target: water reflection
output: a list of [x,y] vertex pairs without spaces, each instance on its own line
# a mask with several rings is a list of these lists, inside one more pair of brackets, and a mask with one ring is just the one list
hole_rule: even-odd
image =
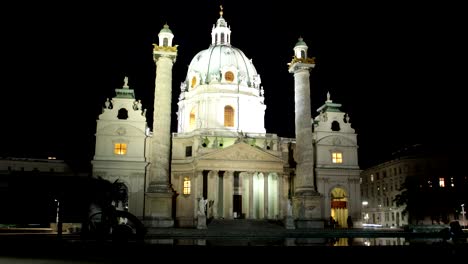
[[[357,238],[350,237],[346,238],[334,238],[330,239],[329,244],[331,246],[393,246],[410,245],[409,241],[403,237],[398,237],[390,238],[392,237],[376,238]],[[425,239],[428,243],[433,241]]]
[[215,246],[288,246],[327,246],[338,247],[342,246],[346,247],[351,246],[406,246],[412,244],[431,244],[441,242],[441,239],[431,238],[408,239],[403,237],[383,237],[379,238],[367,237],[352,237],[330,238],[324,238],[319,237],[315,238],[298,238],[260,239],[256,238],[248,239],[249,238],[241,239],[237,238],[227,239],[194,239],[190,238],[184,239],[149,239],[145,242],[149,244],[174,245]]

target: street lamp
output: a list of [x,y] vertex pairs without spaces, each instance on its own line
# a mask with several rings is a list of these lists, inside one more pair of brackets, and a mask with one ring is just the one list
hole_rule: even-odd
[[56,219],[57,235],[58,239],[61,239],[62,233],[62,225],[60,217],[60,201],[58,199],[54,199],[57,204],[56,215]]
[[59,217],[59,210],[60,204],[59,200],[55,199],[53,200],[57,203],[56,212],[56,223],[58,227]]
[[462,226],[465,227],[465,213],[466,213],[464,209],[464,204],[461,204],[462,212],[461,210],[462,218]]

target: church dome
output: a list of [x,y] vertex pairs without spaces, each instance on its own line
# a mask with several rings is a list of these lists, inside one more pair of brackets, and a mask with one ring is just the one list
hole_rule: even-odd
[[198,53],[192,60],[189,66],[186,79],[186,85],[189,91],[196,88],[200,85],[212,84],[216,83],[223,84],[230,84],[259,89],[261,82],[260,78],[251,60],[239,49],[231,45],[231,30],[224,18],[222,17],[223,13],[221,10],[220,16],[213,28],[211,34],[212,41],[209,48]]
[[209,47],[209,48],[198,53],[192,60],[188,69],[187,80],[190,88],[193,88],[197,85],[209,84],[213,81],[217,81],[224,83],[243,84],[250,87],[258,87],[256,83],[259,77],[255,68],[252,62],[241,50],[230,45],[225,44],[217,45],[216,44]]

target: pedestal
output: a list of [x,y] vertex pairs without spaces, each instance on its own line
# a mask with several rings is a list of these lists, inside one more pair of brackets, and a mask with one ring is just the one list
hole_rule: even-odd
[[197,229],[207,229],[206,220],[206,215],[200,215],[199,213],[198,218],[197,225]]
[[173,192],[162,192],[160,193],[146,193],[145,202],[145,216],[143,221],[146,227],[174,227],[174,221],[172,217],[172,206]]
[[288,229],[296,229],[293,217],[291,216],[287,216],[285,219],[285,228]]
[[315,192],[309,192],[302,194],[296,195],[293,199],[294,212],[296,217],[296,226],[298,229],[317,228],[324,228],[324,222],[322,209],[323,207],[323,197],[319,193]]

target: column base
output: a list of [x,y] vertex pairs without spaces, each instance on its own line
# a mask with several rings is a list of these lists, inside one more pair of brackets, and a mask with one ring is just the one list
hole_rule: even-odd
[[324,220],[322,219],[297,219],[296,221],[296,225],[298,229],[323,229],[324,227]]
[[160,228],[167,228],[174,227],[174,220],[170,218],[164,218],[152,217],[148,217],[143,220],[145,227]]
[[323,207],[323,196],[316,192],[305,192],[300,194],[296,194],[293,198],[293,202],[294,216],[296,220],[296,228],[324,228]]
[[291,216],[289,216],[285,218],[285,228],[288,229],[296,229],[295,223],[293,217]]
[[204,215],[198,215],[197,224],[197,229],[207,229],[206,218],[206,216]]
[[174,227],[174,220],[172,216],[172,211],[173,197],[174,195],[172,191],[168,192],[164,192],[146,193],[145,196],[145,216],[143,221],[147,227]]

